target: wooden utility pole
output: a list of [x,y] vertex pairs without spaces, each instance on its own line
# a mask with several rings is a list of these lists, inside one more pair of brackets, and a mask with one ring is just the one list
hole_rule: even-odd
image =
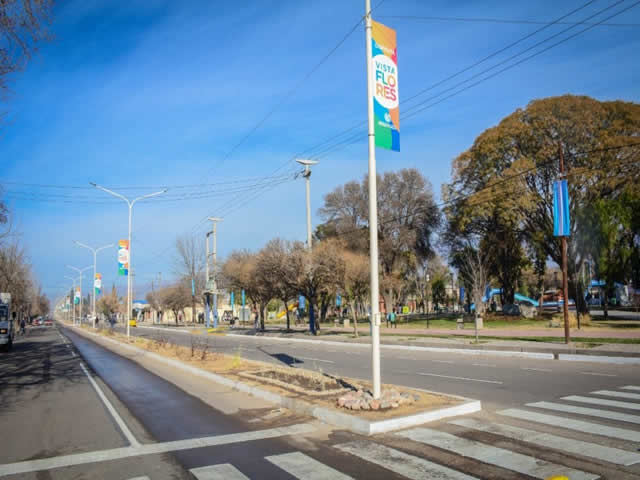
[[[568,311],[568,284],[567,251],[567,239],[566,235],[561,236],[562,260],[563,286],[563,309],[564,319],[565,341],[566,345],[570,343],[570,331]],[[559,164],[560,178],[564,177],[564,162],[562,146],[559,146]]]

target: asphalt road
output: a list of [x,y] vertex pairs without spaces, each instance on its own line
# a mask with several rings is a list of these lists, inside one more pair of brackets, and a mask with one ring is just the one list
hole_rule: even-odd
[[[39,327],[17,342],[15,351],[0,358],[0,430],[13,441],[0,443],[0,478],[142,480],[194,478],[198,480],[287,479],[437,479],[445,480],[546,478],[559,473],[573,479],[640,480],[640,383],[628,367],[498,358],[485,355],[455,358],[422,352],[384,351],[383,371],[388,382],[392,367],[404,371],[392,380],[441,391],[498,399],[482,412],[388,434],[364,437],[277,409],[260,405],[250,409],[251,397],[238,404],[238,411],[226,412],[217,386],[197,379],[201,389],[211,394],[207,401],[187,392],[165,378],[184,386],[189,378],[177,378],[168,366],[162,377],[64,327]],[[367,373],[368,350],[361,347],[309,345],[263,339],[212,336],[213,349],[235,353],[240,348],[245,357],[345,373]],[[599,405],[586,405],[561,395],[587,395]],[[189,334],[171,332],[172,341],[189,344]],[[556,384],[552,392],[544,388],[544,375]],[[450,379],[466,369],[477,375]],[[151,335],[158,333],[140,328],[133,333]],[[448,378],[420,375],[438,371]],[[428,370],[436,365],[443,370]]]
[[[438,352],[410,351],[383,347],[381,365],[383,383],[391,383],[469,397],[483,402],[483,408],[494,410],[536,401],[548,400],[592,390],[611,388],[636,382],[640,375],[639,366],[633,366],[496,356],[484,353],[472,354],[457,354],[444,351]],[[329,345],[290,341],[268,337],[207,335],[213,350],[233,355],[238,353],[245,358],[315,370],[368,380],[371,376],[370,348],[345,344]],[[130,329],[133,335],[151,338],[162,336],[177,344],[190,345],[192,333],[179,332],[163,329],[140,327]]]

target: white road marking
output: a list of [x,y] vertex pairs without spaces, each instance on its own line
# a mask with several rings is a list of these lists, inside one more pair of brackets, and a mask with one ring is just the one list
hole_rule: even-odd
[[617,377],[617,375],[615,374],[610,374],[594,372],[579,372],[580,374],[587,375],[598,376],[613,377]]
[[578,440],[539,432],[518,427],[496,423],[487,424],[471,418],[453,420],[448,423],[472,429],[490,433],[511,439],[558,450],[582,456],[590,457],[611,463],[628,466],[640,462],[640,454],[633,452]]
[[504,382],[499,381],[479,379],[476,379],[464,377],[452,376],[436,374],[429,373],[417,372],[418,375],[426,376],[430,376],[444,378],[454,379],[459,380],[479,382],[486,383],[497,384],[501,384]]
[[228,463],[224,464],[221,464],[190,469],[190,472],[195,476],[197,480],[250,480],[232,465]]
[[494,364],[478,363],[474,363],[471,365],[475,366],[486,367],[496,367],[496,365]]
[[407,431],[396,433],[396,435],[455,453],[476,460],[537,478],[544,479],[556,475],[563,475],[575,480],[596,480],[599,476],[570,468],[511,451],[453,435],[448,433],[426,428],[416,428]]
[[147,476],[137,476],[139,477],[134,477],[127,480],[152,480]]
[[574,395],[570,396],[562,397],[563,400],[584,403],[613,407],[635,410],[640,410],[640,404],[634,403],[611,400],[597,398],[593,397],[589,397]]
[[620,388],[628,390],[639,390],[640,392],[640,386],[625,386]]
[[414,358],[410,357],[402,357],[401,356],[397,357],[398,359],[403,360],[415,360]]
[[454,362],[450,360],[437,360],[435,359],[430,361],[434,362],[439,363],[453,364]]
[[522,367],[522,370],[532,371],[543,372],[552,372],[552,370],[550,369],[539,368],[527,367]]
[[295,356],[295,358],[311,361],[316,361],[328,363],[336,363],[333,361],[315,358],[298,356]]
[[237,443],[273,438],[290,435],[299,435],[312,432],[316,429],[310,424],[297,424],[292,426],[214,436],[143,445],[126,447],[47,458],[35,460],[30,460],[8,464],[0,465],[0,476],[18,474],[105,461],[109,461],[145,455],[156,454]]
[[636,400],[640,400],[640,394],[631,393],[625,392],[621,392],[606,390],[595,391],[590,393],[593,394],[605,396],[622,398]]
[[265,459],[277,466],[291,475],[299,479],[310,480],[352,480],[352,477],[346,475],[300,452],[290,453],[265,457]]
[[116,410],[104,394],[98,385],[92,377],[84,365],[80,363],[81,367],[100,398],[129,442],[131,446],[136,447],[140,446],[140,444],[136,439]]
[[633,442],[640,442],[640,432],[588,422],[534,412],[518,409],[509,409],[497,412],[498,414],[508,416],[522,420],[530,421],[581,432],[626,440]]
[[640,424],[640,416],[612,411],[591,408],[579,407],[574,406],[542,401],[543,402],[530,403],[526,406],[541,408],[545,409],[590,416],[598,417],[630,423]]
[[386,469],[412,480],[434,479],[443,480],[476,480],[475,478],[441,465],[434,463],[422,458],[417,457],[377,443],[366,441],[356,441],[333,446],[341,451],[349,453],[364,460],[378,465]]

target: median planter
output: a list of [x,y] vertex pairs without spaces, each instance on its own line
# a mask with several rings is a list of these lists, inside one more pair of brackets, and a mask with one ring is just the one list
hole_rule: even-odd
[[382,385],[382,398],[376,400],[371,397],[371,385],[366,381],[344,377],[338,377],[299,368],[285,367],[244,359],[237,355],[227,355],[216,352],[206,339],[195,339],[190,348],[169,344],[162,336],[153,341],[139,338],[127,338],[123,335],[106,331],[98,333],[73,326],[74,331],[92,339],[103,346],[121,355],[133,354],[130,358],[139,363],[142,357],[149,357],[155,361],[255,396],[289,409],[295,413],[309,415],[327,423],[359,433],[367,435],[395,430],[445,418],[480,411],[480,402],[461,397],[392,385]]

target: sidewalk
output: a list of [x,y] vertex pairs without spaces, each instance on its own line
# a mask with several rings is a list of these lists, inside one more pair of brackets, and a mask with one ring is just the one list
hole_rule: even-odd
[[[418,329],[398,328],[392,330],[383,326],[381,330],[381,345],[400,345],[422,347],[524,352],[561,354],[577,354],[601,356],[640,357],[640,343],[603,343],[599,342],[589,343],[582,342],[567,344],[563,343],[564,331],[556,328],[528,330],[522,329],[488,329],[479,331],[480,343],[475,345],[474,329],[455,330],[447,329]],[[302,327],[294,327],[291,332],[286,332],[284,325],[266,325],[266,332],[257,332],[252,328],[240,326],[231,327],[227,332],[241,335],[307,339],[314,338],[331,341],[364,344],[370,343],[369,330],[368,325],[358,328],[359,338],[353,338],[353,328],[331,327],[321,328],[318,337],[313,337]],[[613,329],[588,329],[592,331],[572,329],[572,338],[592,339],[640,339],[640,331],[628,331],[620,332]],[[533,340],[536,337],[554,337],[552,341]],[[520,339],[531,336],[532,340]],[[504,337],[504,339],[485,337]],[[450,337],[439,338],[438,335]]]

